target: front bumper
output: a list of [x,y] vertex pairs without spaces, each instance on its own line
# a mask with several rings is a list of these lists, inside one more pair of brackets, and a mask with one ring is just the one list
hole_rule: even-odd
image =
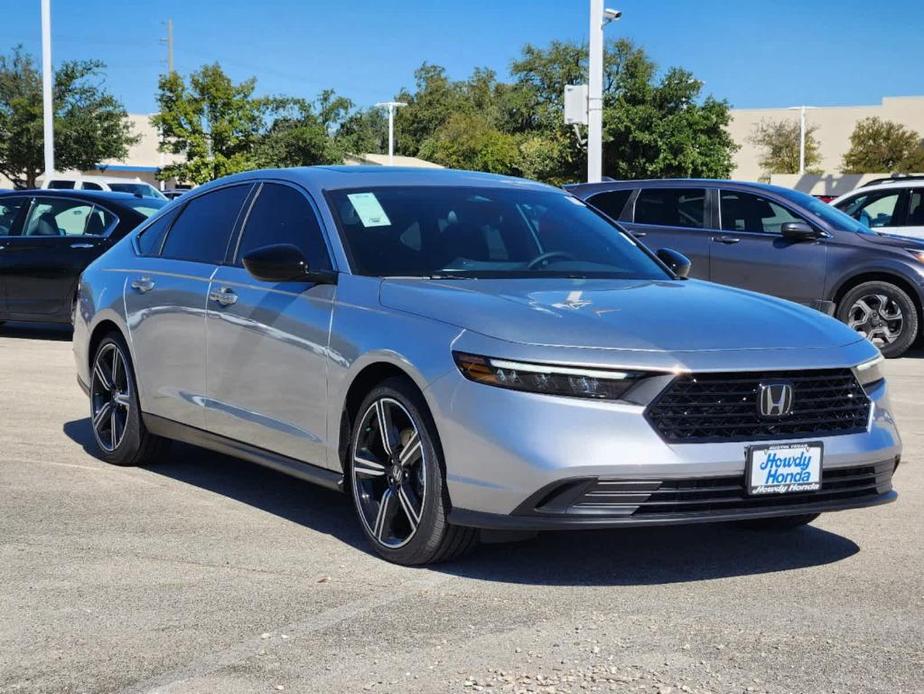
[[[868,429],[859,433],[778,440],[773,442],[823,441],[824,450],[822,490],[816,492],[766,499],[746,496],[743,489],[748,441],[671,444],[662,439],[644,417],[644,406],[515,392],[474,383],[452,372],[431,385],[427,393],[439,429],[447,470],[447,483],[451,504],[450,520],[455,524],[486,528],[527,529],[677,524],[815,513],[877,505],[896,499],[890,481],[903,447],[890,410],[884,381],[868,392],[872,404]],[[582,496],[600,484],[619,490],[613,504],[595,506]],[[863,469],[867,479],[860,490],[835,494],[834,477],[857,476]],[[685,501],[663,509],[651,508],[660,498]],[[720,495],[689,489],[707,490],[722,486]]]

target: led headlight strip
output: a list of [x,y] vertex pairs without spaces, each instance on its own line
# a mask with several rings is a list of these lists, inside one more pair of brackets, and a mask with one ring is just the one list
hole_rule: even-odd
[[476,382],[497,387],[537,393],[607,400],[620,400],[641,378],[651,374],[639,371],[626,371],[540,364],[506,360],[458,352],[453,352],[456,364],[465,377]]

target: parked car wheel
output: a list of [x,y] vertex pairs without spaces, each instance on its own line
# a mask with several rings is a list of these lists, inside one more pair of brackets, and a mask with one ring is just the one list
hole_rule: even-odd
[[141,418],[135,375],[128,348],[120,336],[110,335],[102,340],[95,353],[90,387],[91,425],[101,458],[110,463],[125,466],[141,465],[155,460],[162,455],[168,442],[148,432]]
[[752,519],[737,522],[738,525],[745,528],[754,530],[775,531],[783,531],[797,528],[811,523],[819,517],[819,513],[779,517]]
[[410,382],[400,378],[392,378],[385,381],[368,395],[359,409],[353,427],[349,461],[350,481],[354,503],[362,528],[378,554],[392,562],[405,565],[415,565],[449,560],[459,556],[475,545],[478,530],[450,525],[447,520],[449,505],[445,482],[445,469],[435,427],[423,399]]
[[918,333],[919,320],[917,308],[908,294],[896,285],[882,281],[872,281],[860,284],[846,293],[838,305],[836,314],[839,319],[866,337],[877,346],[885,357],[890,358],[901,356],[914,342]]

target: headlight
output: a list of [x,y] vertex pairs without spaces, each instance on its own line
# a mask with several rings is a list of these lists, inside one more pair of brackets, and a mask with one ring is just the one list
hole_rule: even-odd
[[540,364],[514,361],[454,352],[453,356],[459,369],[466,378],[479,383],[516,390],[553,395],[569,396],[605,400],[619,400],[641,379],[651,374],[644,372],[600,369]]
[[854,372],[861,386],[867,390],[884,379],[884,374],[882,370],[882,365],[885,359],[880,355],[873,359],[854,367]]

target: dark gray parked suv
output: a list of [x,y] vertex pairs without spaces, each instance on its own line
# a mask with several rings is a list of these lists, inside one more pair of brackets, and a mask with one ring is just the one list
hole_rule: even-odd
[[670,180],[615,181],[567,186],[568,190],[619,222],[650,249],[671,248],[686,254],[693,262],[691,276],[773,295],[817,308],[835,316],[874,342],[888,358],[902,355],[917,338],[924,298],[924,242],[918,239],[879,234],[839,210],[808,195],[775,186],[719,180],[674,179]]

